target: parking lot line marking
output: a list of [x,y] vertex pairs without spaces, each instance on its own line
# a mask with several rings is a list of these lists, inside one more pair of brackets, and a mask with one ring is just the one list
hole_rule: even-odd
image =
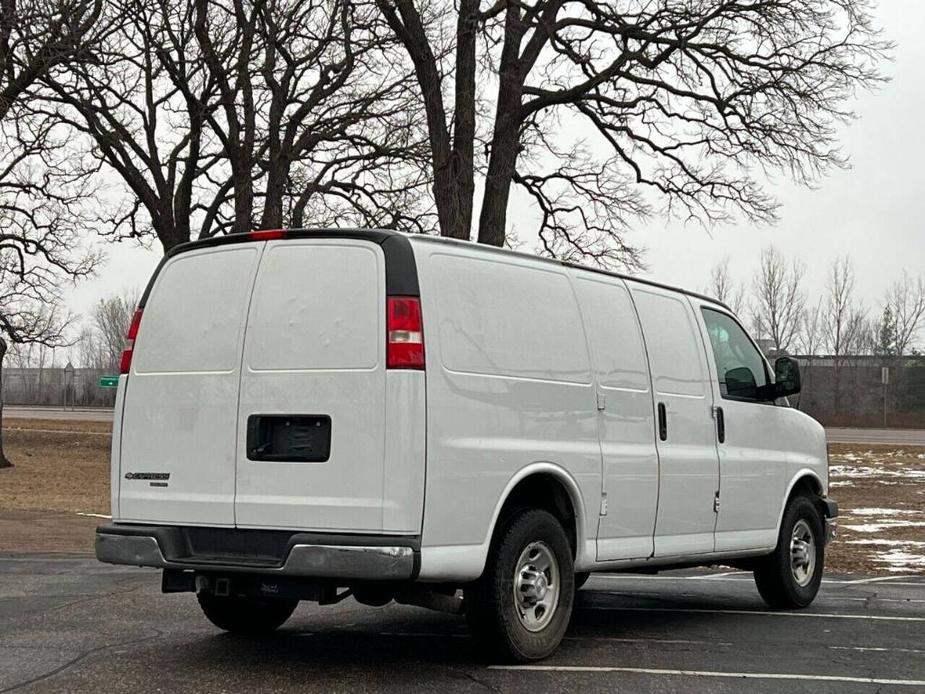
[[[731,647],[735,645],[731,642],[702,640],[672,639],[615,637],[601,636],[565,636],[564,641],[602,641],[609,642],[672,645],[708,645],[726,647]],[[428,638],[438,637],[471,639],[471,634],[465,633],[431,632],[388,631],[386,632],[377,632],[376,636],[391,637]],[[308,635],[316,636],[322,634],[299,634],[303,636]]]
[[907,653],[925,653],[925,650],[900,648],[876,647],[837,646],[828,646],[829,649],[834,650],[849,650],[865,652],[884,652]]
[[685,608],[651,607],[590,606],[582,605],[577,609],[600,609],[618,611],[647,612],[693,613],[751,615],[814,618],[851,619],[879,621],[919,622],[925,622],[925,617],[912,617],[881,615],[843,614],[773,611],[727,609]]
[[[612,580],[661,581],[684,581],[697,580],[724,581],[746,583],[753,579],[746,574],[735,574],[743,577],[737,578],[732,575],[726,576],[647,576],[628,574],[617,574],[595,573],[592,577]],[[916,582],[900,582],[896,579],[920,577],[921,573],[891,577],[874,577],[879,581],[891,581],[888,585],[895,586],[918,587],[925,588],[925,580]],[[832,585],[857,585],[871,582],[875,579],[854,579],[850,580],[840,579],[823,579],[822,583]]]
[[647,643],[677,645],[710,645],[728,647],[735,645],[731,642],[700,640],[674,639],[642,638],[609,637],[605,636],[566,636],[563,640],[584,641],[588,640],[627,643]]
[[[894,581],[903,578],[915,577],[920,574],[911,574],[909,575],[874,577],[846,581],[847,584],[852,585],[869,584],[867,583]],[[920,585],[925,585],[924,583]]]
[[829,675],[813,675],[793,673],[765,673],[709,671],[631,667],[591,666],[524,665],[523,665],[491,665],[489,669],[500,670],[550,672],[627,673],[658,675],[673,675],[693,677],[745,679],[790,680],[837,682],[905,686],[925,686],[925,680],[910,680]]
[[680,577],[689,580],[693,580],[697,579],[702,580],[715,580],[729,576],[744,575],[748,572],[738,571],[731,571],[722,573],[706,575],[700,575]]

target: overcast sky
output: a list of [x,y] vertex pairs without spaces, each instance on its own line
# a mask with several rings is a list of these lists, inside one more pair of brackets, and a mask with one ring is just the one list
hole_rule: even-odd
[[[787,254],[801,257],[809,265],[805,285],[813,300],[821,293],[827,268],[836,255],[847,254],[854,258],[857,292],[868,305],[875,306],[892,280],[905,268],[914,274],[925,273],[925,223],[923,216],[925,185],[925,46],[920,32],[925,25],[925,3],[921,0],[882,0],[877,16],[887,38],[897,43],[894,62],[884,67],[893,80],[875,94],[862,94],[853,108],[861,118],[843,130],[842,144],[852,163],[850,170],[831,173],[813,191],[788,184],[785,177],[771,184],[782,205],[779,224],[761,229],[744,223],[705,231],[700,227],[658,220],[634,231],[630,241],[647,247],[648,275],[660,281],[696,290],[706,287],[711,266],[728,255],[734,277],[748,281],[756,267],[760,249],[772,242]],[[128,242],[106,246],[109,259],[97,280],[81,284],[72,294],[69,307],[77,313],[86,313],[101,296],[143,286],[159,260],[160,244],[154,241],[149,250]]]

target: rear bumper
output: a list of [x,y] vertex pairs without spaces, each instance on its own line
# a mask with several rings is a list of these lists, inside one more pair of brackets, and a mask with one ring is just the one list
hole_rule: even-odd
[[[181,570],[235,572],[318,578],[361,580],[411,580],[417,575],[420,558],[419,545],[416,538],[327,535],[296,533],[289,534],[279,558],[252,551],[237,553],[203,553],[192,549],[188,529],[174,526],[108,525],[97,528],[95,546],[97,559],[106,563]],[[267,532],[269,531],[216,530],[227,535]]]

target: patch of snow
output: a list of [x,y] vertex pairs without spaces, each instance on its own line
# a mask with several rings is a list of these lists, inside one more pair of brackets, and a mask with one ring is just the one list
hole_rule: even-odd
[[862,539],[858,540],[847,540],[846,544],[863,545],[874,545],[902,547],[925,547],[925,541],[898,540],[880,539]]
[[111,515],[83,512],[76,512],[76,515],[106,519],[111,519]]
[[887,469],[882,467],[833,465],[829,467],[830,476],[839,477],[852,477],[856,478],[883,477],[925,478],[925,470],[917,470],[909,468],[901,468]]
[[925,527],[925,522],[887,519],[877,523],[865,524],[847,524],[840,526],[847,530],[851,530],[856,532],[873,533],[879,532],[884,530],[902,527]]
[[857,508],[848,510],[849,515],[859,515],[866,516],[873,515],[884,516],[907,515],[915,515],[922,512],[916,510],[881,508]]
[[[834,481],[830,482],[829,487],[847,487],[854,486],[854,483],[850,481],[845,480],[843,481]],[[889,483],[892,484],[899,484],[894,482]]]
[[911,569],[925,568],[925,555],[915,554],[898,549],[892,549],[887,551],[875,553],[873,560],[882,563],[889,564],[887,571],[901,571]]

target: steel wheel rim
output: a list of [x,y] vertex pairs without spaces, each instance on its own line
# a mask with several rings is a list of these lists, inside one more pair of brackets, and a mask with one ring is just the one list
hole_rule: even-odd
[[790,546],[791,568],[792,575],[797,585],[804,587],[810,583],[814,575],[816,560],[815,539],[809,524],[802,519],[795,524],[792,532]]
[[514,604],[520,622],[528,631],[537,632],[545,628],[556,613],[560,591],[560,573],[555,555],[549,546],[540,540],[527,545],[521,553],[515,566],[513,589]]

